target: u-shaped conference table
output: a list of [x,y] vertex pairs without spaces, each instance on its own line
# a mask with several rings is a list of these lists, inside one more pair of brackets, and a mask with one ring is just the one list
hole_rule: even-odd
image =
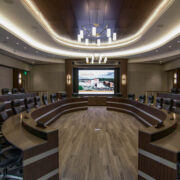
[[37,179],[41,180],[46,179],[54,180],[59,179],[59,169],[58,130],[50,127],[49,125],[58,119],[63,114],[81,110],[87,110],[89,105],[105,105],[108,110],[116,111],[131,114],[144,125],[144,128],[139,130],[138,155],[138,179],[141,180],[148,179],[155,180],[174,180],[180,177],[179,170],[179,164],[180,158],[179,154],[180,150],[180,142],[177,141],[180,136],[180,129],[178,126],[178,115],[174,114],[169,114],[162,110],[134,101],[123,98],[113,97],[77,97],[75,98],[67,98],[48,105],[32,109],[29,113],[25,112],[8,118],[3,124],[2,129],[3,134],[8,141],[22,151],[23,155],[23,179],[28,180]]

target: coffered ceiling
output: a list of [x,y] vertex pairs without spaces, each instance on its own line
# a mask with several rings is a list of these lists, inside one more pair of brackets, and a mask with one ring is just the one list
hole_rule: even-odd
[[[102,55],[111,58],[128,58],[130,62],[143,62],[147,61],[152,62],[166,61],[180,58],[180,0],[97,0],[50,0],[0,0],[0,52],[14,56],[25,61],[52,62],[64,62],[63,59],[74,58],[79,58],[84,59],[93,55],[97,56]],[[84,24],[89,27],[93,24],[98,24],[101,29],[108,24],[111,29],[117,33],[118,37],[118,41],[111,44],[103,44],[99,47],[95,44],[88,46],[82,43],[80,44],[76,41],[77,34]]]

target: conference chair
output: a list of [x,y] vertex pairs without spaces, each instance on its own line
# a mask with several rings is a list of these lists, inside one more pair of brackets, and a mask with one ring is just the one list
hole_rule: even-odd
[[34,98],[35,106],[37,107],[41,106],[41,103],[40,96],[35,96]]
[[128,99],[133,100],[135,100],[135,94],[128,94]]
[[180,115],[180,100],[173,100],[172,112],[179,113]]
[[56,93],[52,94],[50,96],[51,103],[53,103],[57,101]]
[[22,109],[20,101],[19,99],[16,99],[12,101],[11,106],[12,104],[12,109],[14,114],[18,114],[22,112],[23,111],[23,107]]
[[[2,171],[0,175],[0,179],[3,180],[9,179],[12,180],[18,180],[22,179],[23,180],[22,175],[22,152],[18,149],[14,147],[12,147],[12,148],[4,150],[2,149],[0,149],[0,169],[2,169]],[[19,176],[16,175],[19,174]]]
[[25,89],[23,88],[19,88],[19,92],[21,93],[25,93]]
[[61,98],[63,99],[67,97],[66,93],[61,93]]
[[31,109],[35,106],[34,99],[33,97],[27,97],[26,99],[25,97],[24,104],[25,102],[25,107],[27,111],[31,111],[29,110]]
[[140,95],[139,98],[139,102],[141,103],[145,103],[146,98],[145,95]]
[[119,97],[123,97],[124,96],[120,93],[116,93],[115,96]]
[[10,93],[8,92],[10,92],[8,88],[4,88],[1,90],[2,94],[2,95],[6,95]]
[[161,97],[157,97],[156,100],[156,107],[160,109],[162,108],[163,100]]
[[42,100],[44,105],[48,105],[48,100],[47,95],[43,95],[42,98]]
[[152,95],[148,97],[148,101],[147,104],[149,105],[153,105],[154,101],[154,95],[153,97]]
[[173,100],[170,98],[164,98],[163,101],[163,109],[167,110],[169,113],[172,109],[173,103]]
[[177,93],[177,88],[172,88],[171,91],[171,93]]
[[18,94],[19,92],[18,88],[13,88],[12,90],[12,94]]

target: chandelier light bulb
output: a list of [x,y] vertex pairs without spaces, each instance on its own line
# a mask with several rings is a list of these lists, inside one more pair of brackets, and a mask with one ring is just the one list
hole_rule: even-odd
[[88,65],[89,61],[89,58],[87,56],[86,58],[86,62]]
[[109,44],[113,43],[112,42],[112,38],[110,36],[108,39]]
[[94,56],[92,56],[91,63],[94,64]]
[[100,39],[97,39],[97,44],[99,47],[101,43]]
[[77,37],[79,43],[80,41],[81,43],[81,37],[79,33]]
[[83,30],[80,30],[80,36],[82,40],[84,38],[84,34]]
[[92,27],[92,35],[95,36],[96,36],[96,27]]
[[111,37],[111,29],[109,27],[107,30],[107,37]]
[[117,39],[117,33],[113,33],[113,41],[116,41]]
[[85,44],[88,45],[89,43],[89,39],[85,39]]
[[101,64],[102,58],[102,56],[99,56],[99,64]]
[[104,62],[106,65],[107,61],[107,57],[104,58]]

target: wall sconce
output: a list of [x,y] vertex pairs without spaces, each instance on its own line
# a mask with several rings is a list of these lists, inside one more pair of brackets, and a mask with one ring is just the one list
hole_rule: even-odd
[[127,77],[126,79],[126,74],[122,74],[122,78],[121,76],[122,81],[122,85],[126,85]]
[[174,79],[173,77],[174,81],[174,85],[178,84],[177,83],[177,73],[174,73]]
[[22,74],[20,72],[18,75],[18,84],[21,85],[22,83]]
[[71,85],[71,75],[69,73],[67,76],[67,85]]

